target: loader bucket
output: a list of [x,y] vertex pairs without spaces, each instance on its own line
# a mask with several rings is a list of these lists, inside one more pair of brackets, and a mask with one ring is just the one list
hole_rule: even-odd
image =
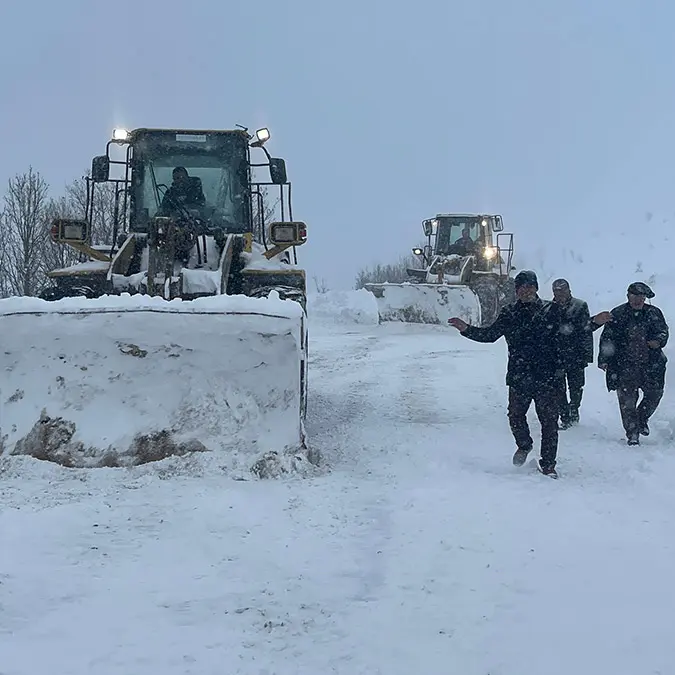
[[408,283],[399,284],[383,283],[381,284],[366,284],[365,288],[376,297],[380,321],[397,321],[413,323],[446,324],[449,318],[458,317],[473,325],[481,325],[481,308],[478,297],[467,285]]
[[53,303],[33,298],[0,299],[0,328],[4,340],[0,354],[0,453],[29,455],[70,467],[115,467],[145,464],[172,456],[188,455],[204,462],[214,462],[218,470],[260,470],[260,458],[267,453],[301,455],[305,440],[303,425],[306,379],[306,317],[300,304],[275,297],[213,296],[186,301],[127,295],[91,299],[67,298]]

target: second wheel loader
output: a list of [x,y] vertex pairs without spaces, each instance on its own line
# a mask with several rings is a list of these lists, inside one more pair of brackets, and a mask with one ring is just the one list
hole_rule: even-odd
[[450,317],[457,316],[474,325],[488,325],[493,322],[503,306],[515,300],[515,288],[512,276],[513,234],[503,232],[503,221],[501,215],[463,214],[438,214],[433,218],[424,220],[422,225],[427,241],[423,247],[413,249],[413,253],[420,262],[420,266],[406,270],[411,282],[403,283],[369,283],[364,286],[376,297],[380,321],[399,321],[417,323],[445,324]]
[[[128,466],[193,450],[224,451],[217,462],[235,464],[249,454],[260,474],[267,472],[258,461],[262,452],[307,450],[304,428],[307,400],[307,332],[305,271],[297,263],[297,248],[306,242],[306,223],[293,219],[285,161],[266,152],[269,130],[198,130],[141,128],[131,131],[115,129],[104,154],[93,159],[89,177],[86,211],[82,219],[55,219],[51,232],[54,244],[68,246],[81,254],[80,263],[48,273],[52,283],[39,298],[0,299],[0,325],[5,338],[0,363],[8,402],[0,404],[0,444],[10,454],[28,454],[72,466]],[[102,182],[115,185],[113,237],[105,246],[91,241],[95,192]],[[279,189],[280,220],[264,222],[263,186]],[[255,171],[268,170],[270,179],[257,179]],[[261,162],[252,160],[252,149],[262,150]]]

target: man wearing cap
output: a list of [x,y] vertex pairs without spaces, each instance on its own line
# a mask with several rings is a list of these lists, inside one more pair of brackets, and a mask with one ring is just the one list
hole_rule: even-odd
[[538,295],[538,279],[533,271],[526,270],[516,274],[515,281],[517,301],[503,308],[491,326],[481,327],[470,326],[458,318],[451,318],[448,322],[460,331],[463,336],[478,342],[492,343],[504,336],[508,346],[508,360],[506,383],[509,389],[508,400],[508,416],[511,430],[517,446],[513,459],[514,465],[520,466],[524,464],[533,446],[527,419],[527,413],[533,401],[541,427],[541,457],[538,465],[543,473],[557,479],[556,464],[558,441],[558,419],[560,395],[560,377],[562,368],[560,342],[561,309],[559,305],[541,299]]
[[[651,288],[642,281],[629,284],[627,291],[627,302],[611,310],[612,320],[606,324],[600,337],[598,361],[598,367],[605,371],[607,390],[617,392],[619,407],[628,445],[639,445],[639,435],[649,436],[648,421],[658,407],[664,392],[667,357],[662,351],[669,338],[669,329],[661,310],[657,306],[645,304],[645,300],[655,295]],[[638,406],[639,390],[644,394]]]
[[[561,381],[560,416],[560,429],[566,429],[579,422],[579,413],[585,381],[585,370],[589,364],[593,362],[593,336],[590,312],[586,302],[572,296],[568,280],[560,278],[552,283],[553,302],[559,305],[562,311],[561,336],[561,353],[564,371]],[[569,388],[569,402],[566,396]]]

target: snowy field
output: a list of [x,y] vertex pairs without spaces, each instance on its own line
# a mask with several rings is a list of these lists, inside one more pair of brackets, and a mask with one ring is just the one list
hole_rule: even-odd
[[310,403],[306,433],[330,470],[311,478],[241,481],[188,459],[139,468],[68,469],[28,457],[0,457],[0,674],[5,675],[325,675],[668,675],[674,672],[675,585],[672,580],[675,523],[673,395],[669,389],[640,448],[625,447],[615,398],[606,392],[600,371],[590,366],[580,426],[561,433],[558,482],[544,477],[530,466],[512,467],[513,444],[505,416],[505,346],[473,344],[445,326],[378,324],[363,292],[313,296],[310,305]]

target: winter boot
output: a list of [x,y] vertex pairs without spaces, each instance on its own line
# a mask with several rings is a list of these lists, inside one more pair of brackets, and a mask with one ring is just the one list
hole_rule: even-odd
[[531,447],[527,448],[518,448],[513,456],[513,464],[516,466],[522,466],[526,461],[528,456],[532,449]]
[[579,407],[570,405],[569,418],[570,426],[579,424]]
[[627,445],[632,446],[636,446],[640,445],[639,434],[637,433],[632,433],[634,434],[629,434],[627,438]]
[[554,479],[558,479],[558,475],[555,469],[555,467],[543,464],[541,460],[539,460],[539,466],[541,473]]
[[645,436],[649,436],[650,432],[650,430],[647,422],[640,422],[639,425],[639,434]]

